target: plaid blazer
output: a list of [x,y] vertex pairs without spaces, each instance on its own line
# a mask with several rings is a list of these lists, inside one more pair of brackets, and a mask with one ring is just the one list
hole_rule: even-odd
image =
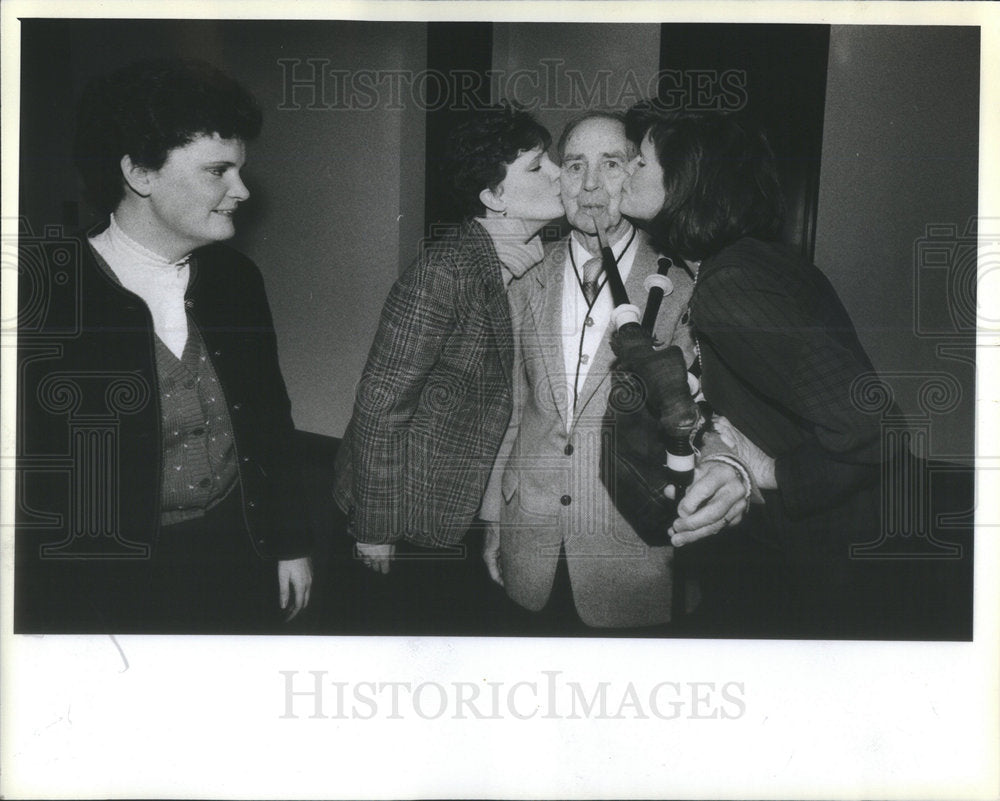
[[[543,608],[551,592],[560,550],[565,551],[576,611],[585,624],[597,627],[626,627],[662,624],[671,618],[672,546],[649,548],[620,515],[600,477],[601,438],[607,434],[603,420],[610,396],[613,355],[610,346],[610,325],[597,351],[580,392],[570,426],[566,420],[566,382],[561,329],[564,268],[568,254],[567,239],[550,248],[543,262],[511,286],[510,295],[516,335],[515,412],[496,471],[482,515],[501,523],[500,559],[506,591],[515,602],[533,611]],[[654,328],[660,342],[678,345],[692,361],[695,354],[688,330],[681,321],[693,284],[683,269],[669,271],[674,290],[664,298]],[[644,278],[657,271],[657,255],[644,233],[638,231],[633,265],[625,284],[629,297],[642,308],[645,300]]]
[[473,521],[511,413],[513,345],[510,312],[499,259],[487,231],[473,220],[445,240],[429,245],[390,290],[357,392],[353,413],[336,460],[335,496],[339,505],[349,516],[352,533],[359,542],[380,543],[404,539],[426,546],[443,546],[459,542]]
[[884,459],[880,415],[865,411],[851,390],[856,378],[875,372],[849,317],[831,284],[819,270],[786,247],[746,238],[703,262],[692,299],[691,322],[701,349],[703,392],[713,407],[775,460],[778,491],[765,492],[766,502],[757,519],[750,521],[756,536],[790,554],[799,576],[812,585],[828,584],[830,591],[848,575],[848,543],[875,540],[880,524],[880,478]]

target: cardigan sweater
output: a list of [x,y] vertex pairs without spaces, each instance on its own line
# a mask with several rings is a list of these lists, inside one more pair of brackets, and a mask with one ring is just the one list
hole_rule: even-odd
[[[25,304],[19,323],[19,399],[17,554],[20,570],[15,602],[15,625],[21,630],[80,630],[92,624],[77,614],[114,566],[155,557],[160,525],[163,437],[152,318],[146,304],[101,269],[85,236],[53,243],[68,256],[50,259],[46,276],[21,275],[22,298],[38,292],[38,279],[44,280],[44,304]],[[314,544],[314,524],[303,512],[299,471],[292,454],[293,425],[289,400],[278,363],[276,339],[260,273],[250,259],[223,245],[210,245],[192,254],[194,269],[184,300],[190,320],[197,325],[225,396],[235,440],[243,515],[254,548],[261,557],[288,559],[308,555]]]

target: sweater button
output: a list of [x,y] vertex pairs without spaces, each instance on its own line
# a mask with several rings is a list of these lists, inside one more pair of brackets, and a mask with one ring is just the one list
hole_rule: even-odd
[[560,503],[564,506],[569,506],[572,501],[571,496],[567,494],[568,495],[563,495],[560,499]]
[[574,447],[571,443],[567,443],[564,449],[564,454],[568,456],[572,455],[574,451]]

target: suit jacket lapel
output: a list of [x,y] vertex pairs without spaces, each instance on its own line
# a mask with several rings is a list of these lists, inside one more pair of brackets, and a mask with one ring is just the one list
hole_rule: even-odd
[[[629,301],[641,309],[645,308],[646,294],[643,284],[649,274],[656,271],[656,255],[641,231],[636,231],[636,251],[628,278],[624,282]],[[610,326],[598,348],[578,397],[574,416],[578,419],[598,390],[605,382],[610,380],[610,371],[615,358],[610,346]]]
[[535,267],[532,273],[541,286],[541,291],[532,295],[529,302],[530,325],[535,337],[536,352],[540,353],[549,385],[550,398],[565,426],[566,421],[565,394],[566,378],[562,350],[562,303],[565,263],[568,251],[564,239],[551,248],[541,264]]

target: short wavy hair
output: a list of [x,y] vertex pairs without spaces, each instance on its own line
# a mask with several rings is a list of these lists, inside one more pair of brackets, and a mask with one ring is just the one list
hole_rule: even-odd
[[635,155],[638,140],[635,140],[628,136],[628,129],[626,116],[620,112],[601,110],[594,110],[579,115],[567,122],[558,140],[557,153],[561,162],[565,156],[566,144],[574,131],[583,123],[593,120],[606,120],[624,125],[626,130],[626,151],[630,159]]
[[735,114],[720,112],[658,112],[648,104],[639,104],[628,112],[626,122],[630,136],[640,141],[648,134],[662,170],[665,193],[665,205],[650,223],[649,229],[657,244],[667,252],[692,260],[705,259],[745,236],[772,241],[781,233],[785,208],[773,152],[763,131]]
[[122,157],[128,154],[134,163],[151,170],[161,169],[171,150],[188,144],[199,136],[216,134],[225,139],[254,140],[262,127],[262,113],[253,96],[232,78],[206,62],[186,59],[158,59],[134,62],[88,83],[79,102],[75,146],[75,162],[90,198],[103,213],[115,210],[123,197],[124,187],[120,164]]
[[486,210],[479,197],[480,193],[487,188],[495,191],[506,176],[507,168],[521,153],[538,148],[546,151],[551,144],[551,135],[531,114],[511,104],[503,103],[483,108],[451,131],[440,169],[443,185],[447,187],[457,212],[464,219],[485,215]]

